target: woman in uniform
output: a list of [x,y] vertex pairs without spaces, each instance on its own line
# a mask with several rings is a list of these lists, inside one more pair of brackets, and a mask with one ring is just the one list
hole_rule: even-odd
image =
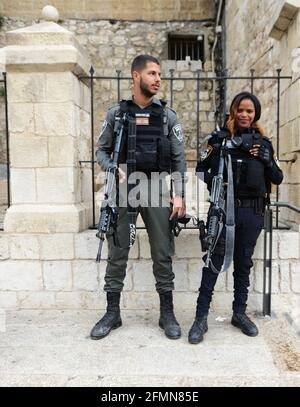
[[[259,330],[246,314],[250,271],[253,265],[252,257],[256,243],[264,223],[264,209],[271,190],[271,184],[279,185],[283,179],[283,175],[277,163],[271,141],[267,138],[263,129],[259,122],[261,114],[261,104],[256,96],[247,92],[238,93],[233,99],[230,108],[230,114],[226,128],[221,131],[214,131],[209,139],[207,148],[197,165],[196,170],[198,176],[202,174],[210,192],[213,177],[218,174],[220,151],[224,138],[228,139],[231,146],[230,153],[232,161],[234,196],[235,230],[235,237],[233,261],[234,265],[233,277],[234,283],[234,298],[232,306],[233,312],[231,324],[240,329],[245,335],[256,336]],[[202,341],[204,333],[208,330],[207,320],[210,304],[218,274],[215,269],[220,270],[223,264],[224,256],[225,229],[224,227],[211,258],[210,267],[203,267],[202,278],[197,301],[196,318],[189,332],[189,343],[196,344]]]

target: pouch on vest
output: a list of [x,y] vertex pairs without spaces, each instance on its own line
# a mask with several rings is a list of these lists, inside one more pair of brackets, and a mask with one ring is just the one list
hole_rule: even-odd
[[158,167],[160,172],[167,172],[169,173],[171,169],[170,167],[171,159],[171,145],[170,141],[167,136],[163,136],[163,137],[158,139],[158,151],[159,155],[158,162]]
[[265,192],[264,169],[264,165],[259,160],[255,159],[249,159],[248,162],[247,166],[247,170],[246,183],[248,188],[254,192],[257,192],[257,195],[263,194]]
[[143,137],[137,138],[136,149],[136,167],[137,171],[157,171],[158,167],[158,139],[154,138]]

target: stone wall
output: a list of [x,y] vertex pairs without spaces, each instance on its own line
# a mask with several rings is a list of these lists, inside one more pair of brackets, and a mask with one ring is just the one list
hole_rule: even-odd
[[[281,69],[281,75],[292,76],[292,67],[293,61],[292,50],[300,46],[300,12],[297,13],[289,20],[285,10],[279,24],[282,28],[283,21],[286,27],[281,38],[277,40],[269,36],[284,4],[290,7],[289,3],[298,3],[296,2],[264,0],[258,1],[231,0],[227,2],[226,10],[227,66],[231,75],[250,75],[250,69],[255,69],[255,75],[264,76],[277,76],[277,69]],[[285,160],[296,159],[296,163],[280,163],[284,173],[284,181],[280,188],[280,200],[289,201],[299,207],[300,203],[300,134],[299,130],[300,110],[299,96],[300,92],[299,79],[286,79],[281,81],[280,92],[280,116],[279,159]],[[261,123],[266,131],[266,135],[271,138],[276,149],[277,80],[265,79],[254,81],[254,92],[262,102],[262,112]],[[231,81],[228,87],[228,105],[233,95],[243,90],[250,90],[250,81]],[[297,229],[300,222],[300,217],[287,209],[281,209],[281,217],[287,225]]]
[[[105,307],[105,296],[103,292],[104,275],[107,256],[105,243],[100,266],[94,260],[98,242],[93,231],[87,231],[77,234],[55,234],[51,235],[33,234],[0,235],[0,308],[21,308],[96,309]],[[149,244],[146,232],[140,232],[130,253],[127,275],[124,289],[127,308],[151,308],[157,303]],[[174,258],[175,286],[176,296],[180,297],[186,306],[195,308],[195,296],[201,279],[202,255],[196,231],[182,231],[176,242],[176,254]],[[299,235],[295,232],[275,232],[273,243],[273,261],[272,290],[273,294],[284,294],[295,295],[300,293],[299,260]],[[251,277],[250,297],[256,294],[261,301],[263,278],[263,236],[260,236],[254,255],[254,267]],[[232,270],[219,276],[216,287],[217,293],[232,293]],[[232,301],[231,294],[228,300]]]
[[[187,80],[174,80],[174,106],[185,133],[185,146],[187,150],[187,158],[190,162],[190,166],[194,167],[196,155],[197,103],[196,82],[197,70],[202,68],[201,77],[208,77],[212,75],[210,71],[211,46],[213,37],[213,29],[212,24],[202,24],[198,22],[159,22],[101,21],[92,21],[88,22],[80,20],[64,20],[61,25],[73,33],[78,41],[86,50],[91,59],[95,72],[95,76],[102,76],[107,77],[116,76],[116,70],[121,70],[121,76],[130,77],[130,66],[133,58],[138,54],[147,53],[156,56],[161,62],[163,77],[170,77],[170,68],[175,69],[174,78],[195,78],[195,81]],[[207,42],[206,61],[168,61],[167,39],[168,33],[199,33],[199,29],[211,40]],[[95,144],[97,141],[100,128],[105,116],[107,109],[117,102],[117,80],[97,79],[94,84]],[[212,81],[202,81],[200,87],[200,137],[202,138],[210,132],[215,127],[212,99]],[[5,32],[30,25],[33,21],[9,19],[5,18],[5,23],[0,33],[0,47],[5,45]],[[127,98],[131,93],[131,80],[121,80],[121,98]],[[170,82],[166,80],[162,84],[161,90],[158,96],[170,102]]]
[[137,20],[158,21],[181,20],[205,20],[214,18],[215,6],[213,0],[125,0],[121,1],[117,0],[51,0],[51,2],[44,0],[23,1],[13,0],[2,0],[0,4],[0,14],[11,17],[24,18],[31,18],[35,19],[40,17],[40,11],[46,5],[50,4],[58,9],[62,19],[68,18],[72,18],[93,20],[97,19],[118,20]]
[[[7,207],[7,159],[6,136],[5,112],[4,95],[4,86],[2,82],[0,82],[0,228],[2,227],[5,211]],[[0,73],[0,79],[2,79],[2,75]],[[1,70],[1,63],[0,68]]]
[[[94,261],[99,239],[95,239],[95,231],[86,231],[76,234],[68,233],[48,234],[0,234],[0,308],[47,309],[94,309],[105,308],[105,295],[103,291],[104,277],[107,256],[106,241],[103,250],[103,257],[99,265]],[[148,238],[146,232],[140,231],[133,247],[130,252],[128,268],[122,300],[122,306],[131,309],[157,308],[158,301],[154,286],[154,280]],[[175,286],[175,297],[180,307],[194,309],[203,264],[197,230],[193,231],[182,231],[176,242],[176,254],[174,258]],[[299,253],[299,234],[295,232],[281,232],[275,231],[273,242],[273,258],[272,291],[275,296],[280,295],[292,297],[300,294]],[[251,276],[250,296],[249,303],[251,309],[261,310],[263,285],[263,235],[260,236],[254,255],[254,267]],[[212,305],[220,310],[231,309],[233,283],[231,270],[219,276]],[[228,303],[222,303],[227,298]],[[189,247],[188,253],[185,247]]]

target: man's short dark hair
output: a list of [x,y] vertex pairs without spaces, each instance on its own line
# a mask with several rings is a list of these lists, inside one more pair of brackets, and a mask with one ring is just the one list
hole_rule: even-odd
[[150,55],[140,55],[136,57],[135,57],[132,63],[131,68],[131,74],[133,71],[137,71],[139,72],[145,68],[147,63],[150,62],[152,62],[158,65],[159,65],[159,61],[154,57]]

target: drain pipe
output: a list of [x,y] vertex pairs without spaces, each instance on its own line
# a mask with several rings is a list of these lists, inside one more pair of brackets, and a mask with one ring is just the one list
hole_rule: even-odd
[[[215,49],[217,44],[218,38],[218,33],[219,35],[222,31],[222,26],[220,25],[219,24],[221,12],[223,4],[223,0],[219,0],[219,2],[216,20],[215,29],[215,36],[214,43],[212,48],[211,57],[212,67],[212,71],[215,77],[215,63],[214,59]],[[215,94],[216,90],[216,84],[214,79],[213,82],[213,109],[215,113],[216,111],[216,98]]]

